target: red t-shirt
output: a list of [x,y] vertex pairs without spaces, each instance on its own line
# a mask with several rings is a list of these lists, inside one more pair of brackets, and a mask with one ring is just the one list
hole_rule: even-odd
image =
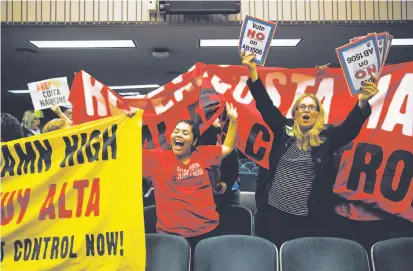
[[222,146],[200,146],[192,153],[190,161],[187,165],[182,164],[176,157],[172,150],[154,149],[149,149],[143,150],[143,176],[149,179],[153,182],[155,194],[157,215],[158,219],[156,228],[158,232],[177,234],[186,237],[197,236],[211,231],[217,227],[219,220],[219,216],[217,212],[213,197],[213,192],[207,170],[212,166],[221,164],[222,150]]

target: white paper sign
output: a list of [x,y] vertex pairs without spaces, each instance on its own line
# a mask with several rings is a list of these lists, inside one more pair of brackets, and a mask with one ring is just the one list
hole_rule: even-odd
[[254,62],[259,65],[263,66],[266,60],[276,28],[277,24],[272,22],[268,22],[257,18],[252,17],[247,15],[244,21],[241,29],[239,45],[239,53],[248,52],[252,53],[256,55]]
[[388,35],[388,39],[387,41],[385,54],[384,58],[384,62],[385,64],[387,60],[387,56],[388,57],[392,42],[393,38],[393,36],[392,35]]
[[381,67],[384,67],[385,62],[385,58],[387,47],[388,38],[388,34],[384,32],[385,33],[380,33],[376,34],[378,43],[378,47],[380,55]]
[[40,110],[53,107],[51,105],[60,105],[58,106],[71,105],[68,101],[69,89],[66,76],[60,78],[56,78],[30,83],[28,83],[28,86],[32,100],[33,105],[35,110]]
[[377,38],[375,34],[369,34],[368,36],[358,39],[351,43],[336,49],[337,54],[342,68],[351,94],[355,95],[359,93],[363,82],[371,80],[371,76],[378,76],[381,68],[381,64],[379,51],[377,42]]

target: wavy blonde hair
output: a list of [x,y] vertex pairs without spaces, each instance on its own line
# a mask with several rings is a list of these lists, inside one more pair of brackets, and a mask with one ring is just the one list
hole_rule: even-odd
[[[325,112],[322,105],[319,100],[314,94],[308,93],[304,93],[298,98],[293,107],[292,113],[293,119],[294,117],[293,136],[295,137],[297,145],[300,150],[307,150],[311,147],[321,146],[320,145],[325,142],[320,138],[320,133],[323,131],[326,120]],[[305,135],[301,130],[296,120],[296,114],[298,107],[302,101],[305,97],[309,97],[314,100],[315,103],[319,112],[318,117],[313,127]]]

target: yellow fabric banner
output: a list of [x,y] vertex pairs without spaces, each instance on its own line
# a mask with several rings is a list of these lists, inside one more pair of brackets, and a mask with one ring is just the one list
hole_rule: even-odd
[[145,270],[145,237],[144,228],[141,178],[142,170],[142,152],[141,145],[142,111],[138,111],[132,119],[124,115],[104,119],[45,134],[8,142],[1,145],[1,270],[32,270]]

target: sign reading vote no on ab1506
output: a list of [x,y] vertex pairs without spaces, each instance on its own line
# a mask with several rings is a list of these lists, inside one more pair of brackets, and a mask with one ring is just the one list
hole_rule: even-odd
[[271,44],[276,28],[277,24],[275,23],[264,21],[247,15],[243,23],[241,30],[240,36],[239,49],[240,53],[244,52],[251,53],[255,54],[255,58],[254,62],[259,65],[264,66]]

